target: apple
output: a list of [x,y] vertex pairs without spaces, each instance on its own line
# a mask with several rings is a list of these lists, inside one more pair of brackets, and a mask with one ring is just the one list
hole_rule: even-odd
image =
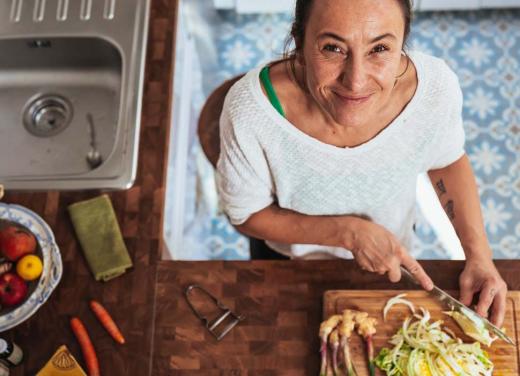
[[11,272],[4,273],[0,277],[0,303],[3,306],[9,307],[17,305],[23,301],[27,295],[28,289],[26,282],[20,277],[16,274]]
[[13,225],[9,225],[0,230],[0,253],[9,260],[14,261],[27,254],[35,253],[37,244],[35,236],[29,231],[21,227]]

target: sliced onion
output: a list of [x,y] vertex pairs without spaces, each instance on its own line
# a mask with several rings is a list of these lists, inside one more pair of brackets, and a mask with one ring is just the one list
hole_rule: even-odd
[[386,320],[386,316],[388,312],[394,305],[398,304],[402,304],[407,305],[414,315],[415,313],[415,308],[413,304],[409,301],[403,298],[407,296],[407,295],[408,294],[404,293],[389,299],[385,305],[384,309],[383,310],[383,317],[385,322]]

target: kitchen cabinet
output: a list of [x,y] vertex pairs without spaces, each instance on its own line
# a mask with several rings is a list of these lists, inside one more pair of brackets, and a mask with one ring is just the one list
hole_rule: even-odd
[[520,0],[480,0],[480,7],[483,8],[491,8],[510,7],[516,7],[516,8],[520,7]]
[[503,8],[520,7],[520,0],[414,0],[414,8],[419,11],[431,11],[454,10],[475,10],[485,8]]
[[235,1],[233,0],[214,0],[214,5],[216,9],[233,9],[235,6]]
[[247,13],[270,12],[276,12],[293,11],[295,4],[295,0],[264,0],[260,1],[242,0],[235,0],[236,4],[236,9],[238,13]]
[[463,10],[478,9],[480,5],[480,0],[425,0],[419,0],[418,3],[418,8],[420,11],[443,10]]

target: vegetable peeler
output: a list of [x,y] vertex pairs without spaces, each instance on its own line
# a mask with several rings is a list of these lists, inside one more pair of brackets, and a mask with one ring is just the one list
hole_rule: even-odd
[[[192,284],[187,287],[184,294],[187,301],[190,307],[197,317],[201,320],[212,335],[219,341],[234,327],[241,321],[243,321],[246,317],[242,315],[238,315],[232,311],[222,303],[212,294],[202,287],[196,284]],[[200,291],[210,298],[215,305],[221,312],[221,314],[213,320],[210,320],[206,317],[200,314],[191,302],[190,297],[191,292],[196,289]],[[223,323],[227,319],[227,324]]]

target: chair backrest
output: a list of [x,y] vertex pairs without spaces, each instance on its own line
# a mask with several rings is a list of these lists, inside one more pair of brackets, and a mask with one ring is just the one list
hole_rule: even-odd
[[212,92],[206,101],[202,109],[199,119],[197,129],[197,133],[204,153],[212,165],[216,167],[220,151],[219,126],[219,121],[223,106],[225,97],[232,85],[244,75],[235,77],[225,82]]
[[[201,111],[197,127],[197,133],[204,153],[215,169],[219,157],[220,151],[219,122],[223,106],[225,97],[232,85],[244,75],[240,75],[225,82],[212,92],[206,101]],[[250,249],[251,259],[288,259],[288,257],[282,255],[272,250],[261,240],[250,237]]]

